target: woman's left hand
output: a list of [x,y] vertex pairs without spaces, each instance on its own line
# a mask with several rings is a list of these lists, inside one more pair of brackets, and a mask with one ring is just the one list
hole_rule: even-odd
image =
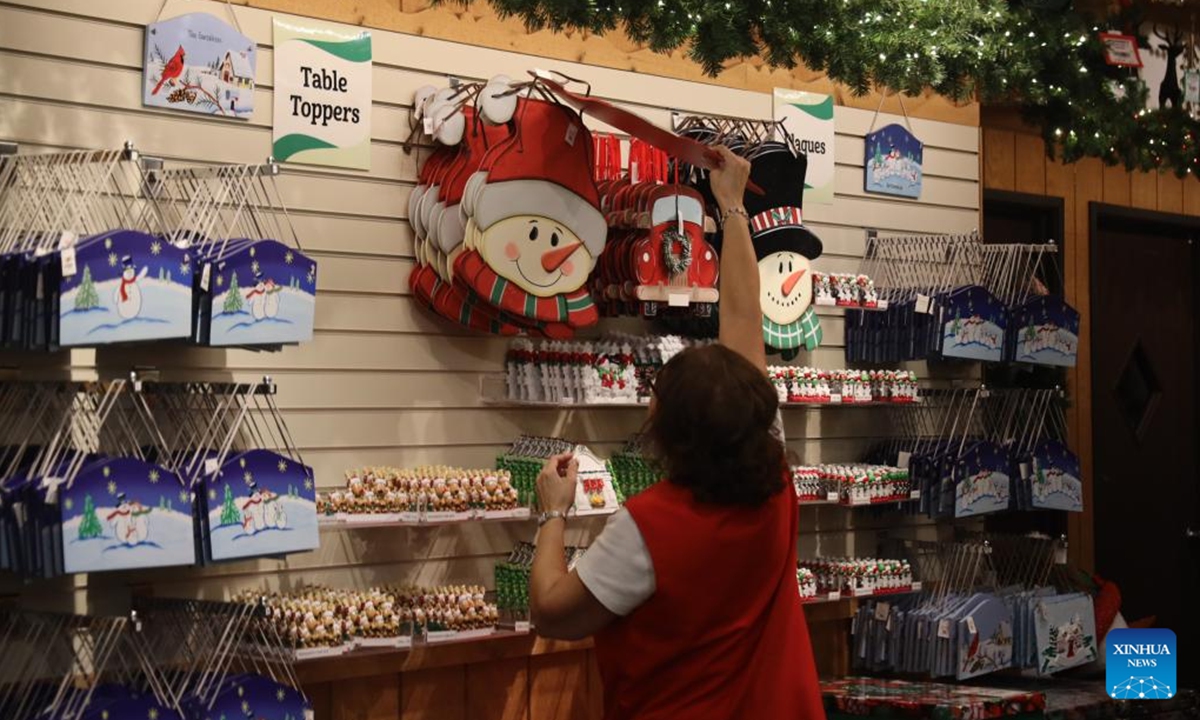
[[[543,512],[558,511],[566,513],[574,503],[576,490],[578,462],[572,453],[564,453],[552,457],[546,462],[537,479],[537,490],[540,508]],[[563,471],[560,476],[560,466]]]

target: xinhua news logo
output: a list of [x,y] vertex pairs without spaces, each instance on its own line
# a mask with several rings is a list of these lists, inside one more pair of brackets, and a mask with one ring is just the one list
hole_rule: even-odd
[[1108,694],[1114,699],[1142,700],[1169,699],[1177,693],[1176,678],[1176,636],[1170,629],[1112,629],[1106,638],[1106,681]]

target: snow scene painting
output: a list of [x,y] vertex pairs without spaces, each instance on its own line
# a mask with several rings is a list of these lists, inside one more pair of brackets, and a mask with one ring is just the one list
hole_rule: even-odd
[[317,275],[317,264],[299,251],[274,240],[263,240],[254,243],[217,262],[213,269],[210,288],[212,293],[211,327],[208,344],[215,346],[270,344],[293,344],[311,340],[315,315],[315,298]]
[[867,192],[919,199],[922,185],[923,144],[906,128],[897,124],[890,124],[865,136],[865,170],[864,187]]
[[1059,441],[1048,440],[1041,443],[1035,450],[1033,454],[1031,486],[1031,503],[1033,507],[1078,512],[1083,511],[1080,465],[1078,457]]
[[1058,296],[1041,296],[1033,299],[1016,311],[1014,322],[1016,334],[1014,356],[1015,361],[1054,366],[1075,367],[1077,359],[1080,318],[1079,313]]
[[1039,662],[1038,670],[1042,675],[1055,673],[1094,661],[1097,656],[1094,607],[1090,596],[1078,593],[1044,598],[1035,607],[1035,630],[1037,639]]
[[977,286],[972,286],[957,290],[949,294],[944,304],[942,343],[942,356],[976,360],[998,362],[1003,359],[1005,339],[1005,307],[985,289]]
[[131,458],[102,459],[84,467],[71,485],[61,492],[63,558],[65,573],[76,573],[138,568],[190,565],[195,562],[195,540],[190,495],[177,475],[157,465]]
[[267,450],[251,450],[228,459],[214,477],[206,483],[211,558],[217,560],[273,555],[311,550],[318,546],[318,523],[315,499],[315,486],[311,468]]
[[123,342],[186,337],[190,334],[193,272],[190,254],[157,237],[136,231],[120,230],[83,240],[76,248],[76,274],[62,279],[60,310],[60,344],[64,346],[86,346]]
[[190,13],[147,26],[143,77],[145,105],[232,118],[248,119],[253,115],[256,62],[256,43],[215,16],[205,13]]
[[[972,622],[960,622],[958,637],[958,652],[959,664],[956,674],[957,679],[962,680],[997,671],[1012,666],[1014,645],[1012,614],[1006,603],[993,595],[987,595],[969,613]],[[973,624],[975,632],[969,632]]]
[[1011,482],[1007,472],[1008,458],[1003,449],[991,442],[979,442],[967,450],[954,468],[957,481],[955,489],[955,517],[964,517],[1007,510],[1010,504]]

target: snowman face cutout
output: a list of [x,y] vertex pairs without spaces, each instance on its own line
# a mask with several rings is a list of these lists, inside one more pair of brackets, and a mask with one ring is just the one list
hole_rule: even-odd
[[760,279],[760,303],[764,315],[773,322],[784,325],[796,322],[809,307],[812,299],[812,284],[810,274],[810,262],[808,258],[798,253],[786,251],[769,254],[758,262]]
[[488,264],[498,275],[514,283],[530,294],[541,297],[550,297],[578,290],[586,280],[595,261],[577,235],[562,224],[541,216],[522,215],[500,220],[482,232],[480,247],[481,253]]

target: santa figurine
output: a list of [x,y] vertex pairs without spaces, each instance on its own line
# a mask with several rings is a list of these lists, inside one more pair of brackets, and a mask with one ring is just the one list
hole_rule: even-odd
[[599,198],[593,177],[593,142],[576,112],[558,104],[528,99],[518,119],[514,141],[467,181],[461,205],[468,219],[463,253],[455,260],[454,271],[479,297],[508,313],[545,323],[544,332],[552,337],[569,338],[574,329],[594,324],[599,316],[585,282],[605,245],[608,227],[599,207]]
[[795,357],[801,349],[813,350],[821,343],[822,335],[819,320],[812,305],[813,291],[811,261],[819,257],[823,249],[822,241],[803,224],[802,210],[807,158],[782,143],[767,144],[751,163],[751,180],[765,191],[761,195],[749,192],[744,197],[745,207],[750,216],[751,232],[759,267],[763,336],[769,352],[779,351],[786,360]]

